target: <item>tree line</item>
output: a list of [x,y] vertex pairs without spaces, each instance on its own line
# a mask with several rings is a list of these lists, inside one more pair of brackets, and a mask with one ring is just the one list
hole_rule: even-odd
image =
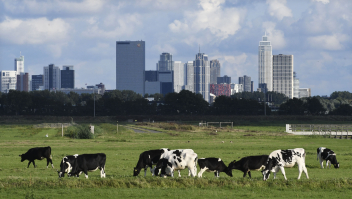
[[[278,114],[289,115],[301,115],[305,114],[318,115],[326,114],[329,109],[329,114],[346,115],[352,115],[351,100],[338,97],[329,100],[338,100],[339,104],[328,105],[325,98],[316,97],[301,99],[288,99],[282,94],[272,92],[265,96],[265,101],[271,103],[270,107],[264,102],[264,94],[259,92],[252,93],[247,92],[236,94],[230,97],[224,96],[217,97],[212,105],[205,101],[201,94],[196,94],[190,91],[184,90],[179,93],[170,93],[164,96],[160,94],[148,95],[142,96],[132,91],[126,90],[122,91],[116,90],[104,93],[104,95],[94,94],[78,94],[74,92],[67,94],[58,91],[52,92],[47,90],[26,92],[22,91],[10,90],[10,93],[0,93],[0,115],[44,115],[67,116],[90,116],[94,115],[99,116],[130,115],[237,115],[269,115],[275,113],[269,108],[274,106],[279,107]],[[147,100],[146,97],[153,98],[154,101]],[[347,96],[345,92],[344,96]]]

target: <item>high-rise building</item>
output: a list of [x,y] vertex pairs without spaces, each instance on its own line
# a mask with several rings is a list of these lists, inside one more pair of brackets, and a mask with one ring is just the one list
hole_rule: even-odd
[[174,92],[178,93],[184,88],[185,82],[185,70],[184,65],[180,62],[182,61],[174,61],[173,78]]
[[34,91],[38,90],[40,86],[43,86],[43,75],[32,75],[32,89],[30,90]]
[[269,42],[266,33],[263,37],[262,41],[259,42],[258,53],[258,87],[264,92],[268,91],[272,91],[273,72],[272,65],[272,49],[271,42]]
[[145,83],[145,73],[144,75],[145,67],[145,41],[117,41],[116,44],[116,90],[131,90],[139,94],[144,95]]
[[194,70],[193,61],[188,61],[188,62],[184,64],[184,69],[185,73],[184,78],[185,76],[185,83],[184,90],[188,90],[189,91],[194,92]]
[[158,81],[158,71],[148,70],[150,71],[145,71],[145,81],[148,82],[146,81],[150,82],[154,82]]
[[165,52],[160,55],[160,59],[159,61],[156,65],[157,72],[158,71],[172,71],[174,68],[174,62],[172,60],[172,54],[168,53]]
[[160,93],[164,95],[174,92],[173,90],[174,86],[173,85],[173,71],[159,71],[158,73],[158,77],[160,84]]
[[252,88],[251,83],[252,85],[251,77],[244,75],[243,77],[239,77],[239,84],[242,84],[243,86],[243,91],[246,92],[252,92]]
[[215,59],[216,60],[211,60],[210,63],[210,84],[218,84],[217,82],[217,78],[220,77],[220,68],[221,66],[219,60]]
[[296,72],[293,72],[293,80],[294,78],[293,83],[293,98],[300,98],[299,93],[299,80],[296,75]]
[[73,66],[63,66],[63,69],[61,71],[61,88],[75,88],[75,74],[73,68]]
[[14,70],[16,71],[16,75],[19,75],[20,73],[24,73],[24,56],[20,56],[19,58],[15,58],[14,62],[15,60]]
[[2,72],[1,70],[0,80],[0,84],[1,92],[4,93],[8,93],[10,89],[11,90],[16,90],[17,77],[16,73],[18,72],[14,71],[11,71],[3,70]]
[[235,95],[233,94],[237,93],[243,92],[243,84],[238,84],[232,83],[230,84],[231,88],[231,95]]
[[217,77],[217,84],[231,84],[231,77],[229,77],[226,75],[222,77]]
[[293,72],[294,68],[293,59],[293,55],[286,55],[281,54],[277,55],[273,55],[273,91],[284,94],[289,98],[292,99],[293,97],[293,90],[294,86],[293,81]]
[[21,72],[21,73],[17,75],[17,77],[16,90],[20,91],[24,91],[29,92],[31,88],[30,85],[30,77],[28,73],[25,73]]
[[203,98],[205,101],[209,102],[209,97],[210,91],[209,93],[210,73],[210,68],[208,58],[208,56],[203,53],[198,53],[193,63],[194,69],[194,92],[202,94]]
[[53,64],[49,64],[49,66],[45,66],[43,69],[44,79],[44,89],[47,90],[57,90],[61,88],[61,73],[60,68],[56,66]]

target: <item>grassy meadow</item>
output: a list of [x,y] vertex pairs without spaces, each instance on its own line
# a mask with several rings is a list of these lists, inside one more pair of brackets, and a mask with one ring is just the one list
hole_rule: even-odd
[[[284,124],[266,125],[236,125],[232,128],[200,127],[191,124],[183,125],[172,123],[157,123],[119,124],[119,133],[116,133],[116,124],[102,123],[93,124],[99,130],[94,139],[73,139],[66,137],[61,137],[61,129],[35,128],[31,125],[6,124],[0,124],[0,198],[91,198],[95,197],[102,198],[200,198],[232,198],[236,197],[257,198],[261,197],[270,198],[278,197],[289,198],[349,198],[352,193],[351,158],[352,140],[325,138],[314,136],[295,136],[284,133],[285,128]],[[214,178],[214,174],[205,172],[202,179],[187,176],[188,170],[181,171],[182,178],[168,178],[152,177],[149,170],[145,178],[143,169],[138,177],[132,177],[133,169],[136,165],[140,153],[147,150],[162,148],[178,149],[185,148],[191,148],[197,153],[199,158],[210,157],[219,157],[227,164],[244,156],[268,154],[274,150],[280,149],[299,148],[305,148],[307,154],[306,163],[310,179],[306,179],[304,172],[299,180],[297,180],[298,172],[297,166],[285,169],[288,181],[284,180],[281,173],[277,173],[277,179],[273,180],[273,174],[268,181],[264,182],[260,172],[252,170],[252,179],[242,177],[243,173],[237,170],[233,170],[234,177],[229,177],[224,173],[220,173],[221,178]],[[99,171],[89,172],[89,179],[85,179],[83,174],[79,178],[67,177],[58,180],[57,169],[62,158],[67,155],[101,152],[107,154],[106,169],[106,178],[101,180]],[[28,161],[20,162],[20,154],[25,153],[30,147],[51,146],[52,150],[53,161],[55,168],[46,168],[46,160],[36,160],[37,169],[32,164],[27,168]],[[316,149],[322,146],[333,149],[337,154],[337,158],[340,163],[340,169],[320,169],[319,163],[316,156]],[[160,133],[136,133],[130,128],[146,129],[156,131]]]

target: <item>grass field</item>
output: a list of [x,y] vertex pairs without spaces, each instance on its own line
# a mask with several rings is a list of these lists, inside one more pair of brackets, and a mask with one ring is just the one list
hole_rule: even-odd
[[[94,139],[84,140],[61,137],[61,129],[38,129],[28,125],[0,125],[0,198],[91,198],[95,197],[102,198],[209,198],[232,198],[236,197],[257,198],[290,198],[350,198],[352,191],[352,179],[350,175],[352,166],[351,157],[351,146],[352,140],[331,139],[314,136],[294,136],[283,133],[285,126],[277,125],[273,126],[267,125],[225,127],[221,129],[213,127],[205,128],[189,125],[158,123],[139,124],[136,128],[155,130],[161,133],[135,133],[127,127],[131,124],[119,125],[119,133],[117,133],[115,124],[101,123],[93,125],[100,129],[100,134]],[[245,156],[267,154],[277,149],[286,149],[300,147],[305,148],[307,154],[306,163],[310,179],[306,179],[303,173],[301,179],[297,181],[298,171],[297,166],[286,170],[288,181],[283,180],[281,173],[277,174],[278,179],[273,180],[271,175],[269,181],[263,182],[261,172],[252,171],[252,179],[242,177],[243,173],[234,169],[232,179],[222,172],[219,178],[215,178],[213,173],[204,173],[202,179],[187,177],[188,171],[181,171],[182,177],[169,178],[151,177],[149,170],[145,178],[143,170],[137,178],[132,176],[133,170],[138,160],[140,153],[147,150],[162,148],[178,149],[185,148],[191,148],[197,153],[199,158],[208,157],[219,157],[227,164],[233,160],[237,160]],[[66,155],[103,152],[107,155],[106,170],[106,178],[101,180],[99,171],[89,173],[89,179],[85,179],[83,174],[80,178],[70,178],[66,177],[59,179],[56,171],[62,158]],[[24,153],[30,148],[40,146],[51,146],[55,169],[46,168],[46,160],[36,161],[38,168],[33,168],[32,164],[27,168],[28,161],[20,162],[20,154]],[[337,158],[340,163],[340,169],[320,169],[316,156],[316,149],[322,146],[333,149],[337,154]]]

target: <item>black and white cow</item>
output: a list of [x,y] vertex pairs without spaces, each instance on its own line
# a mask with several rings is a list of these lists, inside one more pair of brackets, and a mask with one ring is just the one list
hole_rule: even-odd
[[[167,159],[171,156],[174,155],[178,155],[178,156],[182,153],[193,153],[195,152],[191,149],[181,149],[171,150],[167,148],[162,148],[161,150],[165,151],[161,154],[160,159],[154,168],[151,170],[153,174],[157,177],[160,172],[160,170],[164,161],[161,160],[163,159]],[[181,177],[180,170],[176,170],[178,171],[178,177]],[[189,169],[189,173],[188,176],[191,176],[191,173]],[[196,166],[195,164],[195,169],[197,169]]]
[[305,165],[305,160],[306,154],[304,149],[302,148],[297,148],[293,149],[281,150],[276,150],[271,153],[270,154],[267,161],[265,168],[262,172],[263,176],[263,180],[265,180],[269,179],[270,173],[270,172],[274,172],[274,179],[276,178],[276,174],[280,169],[284,177],[286,181],[287,179],[285,173],[284,167],[293,167],[297,162],[299,172],[298,179],[300,179],[302,171],[304,171],[306,175],[307,179],[309,179],[307,169]]
[[101,178],[105,178],[106,174],[105,173],[105,169],[106,155],[103,153],[98,153],[96,154],[84,154],[80,155],[68,156],[64,157],[60,165],[61,166],[62,165],[59,172],[59,177],[63,177],[65,172],[67,172],[69,177],[70,176],[77,176],[77,178],[82,171],[84,173],[86,178],[88,178],[88,171],[95,171],[100,168],[100,174]]
[[[188,167],[189,173],[192,177],[195,177],[197,172],[197,166],[196,168],[198,156],[197,155],[193,150],[189,149],[184,149],[182,150],[172,150],[172,153],[167,155],[163,154],[164,155],[162,159],[161,158],[157,165],[161,163],[161,172],[160,176],[163,177],[169,176],[173,177],[174,175],[174,171],[177,170],[182,170]],[[179,177],[181,177],[180,174],[179,172]]]
[[320,162],[321,168],[324,168],[323,163],[324,160],[326,160],[326,166],[328,169],[328,164],[330,169],[331,165],[332,164],[333,164],[335,168],[339,168],[339,162],[337,162],[336,156],[335,152],[329,149],[324,147],[321,147],[317,149],[317,160],[321,161]]
[[41,160],[45,158],[47,159],[47,169],[50,161],[51,164],[53,169],[54,167],[54,166],[52,162],[51,149],[51,147],[49,146],[47,147],[42,147],[32,148],[28,150],[25,154],[19,155],[21,158],[21,162],[26,161],[24,160],[29,160],[29,162],[27,167],[27,169],[32,161],[35,168],[36,167],[34,159],[35,160]]
[[151,172],[153,176],[154,174],[152,171],[152,165],[155,165],[159,161],[162,154],[164,153],[165,149],[159,149],[157,150],[152,150],[146,151],[140,154],[139,159],[135,168],[134,167],[134,172],[133,176],[138,176],[142,168],[144,168],[144,176],[146,176],[146,173],[149,166]]
[[243,158],[238,161],[235,160],[229,164],[229,168],[234,169],[236,169],[241,171],[244,173],[243,176],[244,177],[248,174],[251,179],[251,170],[255,170],[260,171],[258,170],[264,169],[267,162],[269,156],[267,155],[260,155],[258,156],[248,156]]
[[210,172],[214,172],[215,177],[219,177],[219,173],[221,172],[225,172],[228,176],[232,177],[232,170],[231,168],[226,166],[223,161],[219,158],[202,158],[197,160],[200,168],[200,172],[198,173],[198,177],[201,178],[203,173],[203,172],[207,171]]

